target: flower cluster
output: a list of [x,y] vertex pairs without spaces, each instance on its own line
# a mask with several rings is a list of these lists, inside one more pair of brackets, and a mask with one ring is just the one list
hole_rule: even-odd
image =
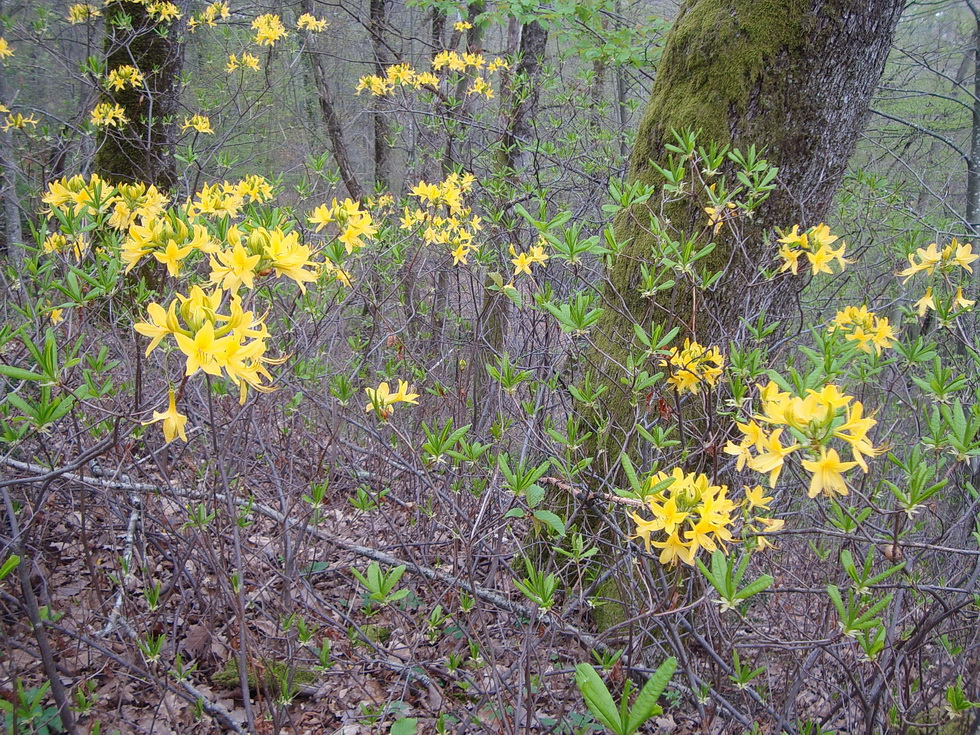
[[547,243],[545,240],[541,239],[538,244],[531,247],[529,251],[525,252],[517,253],[513,245],[509,246],[509,252],[512,257],[510,262],[515,266],[514,275],[515,277],[522,273],[532,276],[531,265],[536,264],[544,267],[550,256],[545,252],[544,248]]
[[191,17],[188,21],[188,29],[193,33],[199,25],[214,27],[218,19],[226,19],[230,17],[230,10],[229,3],[220,0],[210,4],[200,14]]
[[716,385],[723,372],[724,364],[724,357],[716,347],[707,348],[686,338],[683,349],[672,348],[666,358],[660,361],[661,366],[669,367],[668,383],[679,393],[687,391],[697,394],[702,384],[712,387]]
[[464,197],[472,188],[476,178],[470,174],[451,174],[439,184],[422,181],[409,192],[427,209],[417,208],[413,211],[405,207],[401,221],[401,230],[411,230],[417,227],[422,228],[422,238],[425,244],[445,247],[453,257],[455,265],[468,265],[467,256],[478,249],[474,242],[475,234],[482,229],[481,221],[464,202]]
[[800,255],[805,254],[810,263],[813,275],[820,273],[832,273],[831,263],[836,260],[842,273],[848,261],[843,256],[847,244],[842,242],[837,251],[829,247],[841,238],[831,235],[828,225],[822,223],[802,233],[799,232],[799,225],[794,225],[791,231],[778,240],[781,245],[778,252],[783,261],[778,271],[782,272],[788,270],[794,275],[797,275]]
[[114,91],[122,91],[128,87],[133,88],[142,88],[145,84],[144,76],[141,71],[132,65],[122,65],[110,71],[106,77],[106,86]]
[[110,102],[103,102],[98,104],[92,111],[90,117],[91,124],[97,127],[112,127],[121,128],[129,122],[128,118],[126,117],[124,108],[117,104]]
[[101,13],[96,6],[88,3],[78,3],[69,7],[68,15],[68,19],[71,24],[75,25],[87,22],[101,16]]
[[309,223],[316,226],[314,231],[318,233],[329,224],[335,224],[337,232],[336,239],[343,243],[348,254],[365,247],[365,240],[374,236],[378,232],[370,213],[361,209],[360,204],[348,198],[339,203],[335,198],[329,207],[324,204],[317,207],[308,218]]
[[187,296],[177,293],[166,308],[159,303],[152,303],[147,307],[148,321],[137,323],[134,327],[139,334],[152,338],[146,352],[147,357],[167,336],[172,336],[177,346],[186,358],[185,374],[188,378],[200,371],[219,378],[224,373],[240,390],[240,399],[243,404],[249,387],[261,392],[273,390],[263,381],[272,379],[265,366],[280,361],[265,357],[267,330],[263,321],[244,309],[240,297],[231,295],[227,315],[220,312],[227,293],[218,287],[208,292],[194,285]]
[[288,35],[280,17],[274,14],[265,14],[257,17],[252,24],[252,29],[256,31],[254,42],[259,45],[272,47],[278,41]]
[[918,273],[924,273],[931,277],[938,275],[942,277],[942,282],[950,288],[956,284],[956,294],[951,298],[940,299],[937,305],[937,297],[934,293],[934,284],[927,287],[925,295],[913,305],[921,318],[930,310],[938,311],[944,320],[949,317],[954,309],[967,310],[975,304],[975,300],[967,299],[963,293],[963,288],[953,277],[961,269],[973,274],[972,264],[980,255],[974,254],[971,243],[960,244],[954,237],[950,244],[940,250],[937,243],[931,243],[927,248],[920,248],[908,256],[909,266],[897,274],[906,282]]
[[[821,493],[829,497],[848,494],[847,483],[843,473],[856,466],[868,473],[867,457],[873,457],[880,451],[871,444],[868,433],[876,424],[876,420],[863,417],[863,404],[842,393],[837,386],[828,383],[821,391],[809,390],[802,398],[783,391],[772,380],[764,387],[759,387],[762,413],[745,423],[735,424],[744,437],[739,444],[729,440],[724,452],[737,457],[737,470],[745,467],[769,476],[769,485],[775,487],[787,456],[800,450],[807,458],[802,460],[802,467],[812,474],[808,494],[811,499]],[[853,461],[842,461],[833,443],[836,438],[849,448]]]
[[[648,479],[646,487],[648,493],[643,500],[653,517],[650,521],[635,512],[631,515],[637,527],[633,537],[642,539],[648,552],[653,546],[661,550],[659,558],[661,564],[674,564],[679,560],[692,566],[699,550],[703,548],[711,552],[734,539],[730,528],[735,521],[731,514],[739,506],[727,497],[728,488],[724,485],[711,485],[704,474],[686,473],[676,467],[670,474],[659,472]],[[653,540],[653,533],[662,534],[663,540]]]
[[875,313],[868,311],[866,305],[861,307],[849,306],[838,312],[828,328],[828,332],[843,335],[847,340],[856,342],[859,349],[863,352],[881,354],[882,350],[892,347],[896,336],[887,318],[878,317]]
[[208,116],[196,114],[185,119],[181,127],[182,131],[192,128],[199,133],[206,134],[215,134]]
[[1,125],[3,132],[8,132],[10,129],[23,130],[29,125],[35,128],[39,121],[32,113],[26,117],[21,113],[8,113],[2,125]]
[[237,217],[247,202],[266,202],[272,199],[272,187],[264,177],[257,175],[251,175],[235,183],[223,182],[203,186],[188,203],[187,210],[190,216],[208,215],[216,217]]
[[304,13],[297,19],[297,28],[302,29],[306,29],[315,33],[323,31],[329,23],[324,19],[319,19],[308,13]]
[[239,57],[235,54],[231,54],[226,68],[227,73],[231,73],[239,69],[250,69],[256,72],[260,70],[259,58],[247,52],[243,52]]
[[437,88],[443,80],[436,73],[445,70],[460,74],[472,73],[474,77],[466,94],[479,94],[489,99],[493,97],[492,85],[480,73],[490,74],[509,67],[506,61],[497,57],[489,63],[483,55],[476,53],[459,53],[448,49],[437,54],[431,61],[431,71],[418,72],[406,63],[386,67],[384,75],[369,75],[361,77],[356,88],[357,94],[366,89],[374,96],[386,96],[392,94],[396,88],[409,88],[418,90],[425,88]]
[[392,415],[394,403],[402,402],[415,405],[420,394],[411,393],[407,381],[398,380],[398,391],[392,393],[387,382],[383,382],[376,388],[365,388],[369,401],[365,407],[365,412],[369,413],[373,411],[382,420],[386,420]]
[[148,186],[142,183],[124,184],[114,187],[96,175],[87,178],[77,175],[69,179],[64,178],[51,183],[42,200],[48,207],[47,212],[59,223],[59,230],[50,234],[43,244],[45,252],[72,252],[79,261],[88,249],[88,241],[83,234],[99,223],[120,231],[125,231],[138,222],[157,218],[168,204],[168,199],[152,185]]
[[145,4],[149,15],[159,22],[168,22],[182,17],[180,10],[176,4],[168,1],[159,2]]
[[12,50],[9,45],[8,41],[4,38],[0,36],[0,60],[11,57],[14,55]]

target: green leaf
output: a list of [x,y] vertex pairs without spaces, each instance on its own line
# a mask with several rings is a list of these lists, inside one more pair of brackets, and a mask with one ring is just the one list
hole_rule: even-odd
[[619,712],[606,686],[596,671],[589,664],[581,663],[576,666],[576,683],[590,711],[601,723],[618,735],[627,735],[623,730],[623,725],[619,720]]
[[417,718],[406,718],[402,717],[393,723],[390,730],[390,735],[413,735],[417,732],[418,722]]
[[13,366],[5,365],[0,365],[0,374],[16,380],[23,380],[39,382],[45,380],[44,376],[34,372]]
[[548,526],[559,536],[564,537],[566,532],[565,524],[559,516],[551,511],[543,510],[538,510],[533,513],[534,518]]
[[0,566],[0,580],[2,580],[8,576],[18,565],[21,557],[11,554],[4,562],[2,566]]
[[626,728],[626,735],[630,735],[652,717],[662,712],[662,708],[658,705],[658,700],[669,682],[677,666],[676,658],[670,657],[651,675],[637,697],[630,713]]

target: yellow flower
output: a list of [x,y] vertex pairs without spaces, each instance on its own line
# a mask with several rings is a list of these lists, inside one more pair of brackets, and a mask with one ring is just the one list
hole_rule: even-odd
[[49,313],[49,318],[52,325],[57,325],[64,320],[63,309],[59,308],[52,308]]
[[762,473],[769,473],[769,483],[771,487],[775,486],[786,456],[799,448],[799,444],[795,443],[786,447],[782,446],[779,437],[784,429],[780,428],[772,432],[770,436],[763,441],[763,446],[758,455],[748,460],[748,466],[755,471]]
[[13,56],[13,52],[5,38],[0,37],[0,60]]
[[308,13],[304,13],[297,19],[297,27],[301,29],[306,28],[312,32],[320,32],[324,30],[328,23],[326,20],[318,19],[314,16]]
[[4,132],[8,132],[11,128],[21,130],[25,129],[27,125],[36,126],[38,121],[32,114],[27,117],[20,113],[12,113],[7,114],[5,122],[1,126]]
[[954,300],[955,305],[963,309],[967,309],[971,307],[976,303],[975,300],[970,300],[965,298],[962,287],[959,287]]
[[91,113],[90,118],[91,124],[98,127],[115,127],[120,128],[129,122],[126,117],[124,108],[116,104],[109,102],[98,103]]
[[168,22],[171,20],[182,18],[182,14],[177,6],[171,2],[164,1],[150,4],[146,6],[148,13],[160,22]]
[[176,312],[177,300],[171,302],[169,312],[157,303],[148,304],[147,311],[150,321],[136,323],[133,329],[138,333],[152,339],[144,355],[149,356],[153,350],[157,347],[162,339],[168,335],[174,333],[180,329],[177,319]]
[[230,340],[229,336],[216,340],[213,323],[205,320],[203,326],[191,337],[179,332],[174,333],[178,346],[186,357],[186,366],[185,375],[190,376],[200,370],[214,376],[221,376],[221,367],[224,361],[223,351]]
[[706,207],[705,210],[709,217],[709,225],[713,230],[713,234],[717,235],[720,231],[725,221],[735,219],[738,215],[736,203],[730,202],[726,202],[723,206],[715,207]]
[[514,273],[515,276],[524,273],[531,275],[531,266],[534,261],[528,253],[523,252],[519,254],[513,253],[517,256],[511,259],[511,261],[515,266]]
[[769,503],[774,499],[770,496],[764,496],[764,491],[761,485],[757,485],[753,488],[745,487],[745,497],[750,511],[756,508],[769,511],[770,507]]
[[419,394],[411,393],[407,381],[399,380],[398,392],[392,393],[387,382],[381,382],[377,389],[368,388],[364,389],[370,401],[365,405],[365,412],[369,413],[373,411],[383,420],[387,420],[393,411],[393,404],[403,402],[416,405]]
[[701,382],[707,383],[709,387],[713,387],[722,375],[724,364],[724,359],[717,347],[707,348],[686,338],[683,349],[673,348],[667,358],[660,361],[660,365],[670,367],[670,373],[666,381],[679,392],[689,391],[698,394]]
[[454,30],[462,32],[473,28],[473,24],[468,21],[458,21],[454,23]]
[[200,114],[196,114],[189,118],[185,118],[181,128],[182,131],[191,128],[202,134],[215,134],[208,117]]
[[858,462],[845,462],[841,461],[835,449],[831,449],[821,446],[819,460],[802,460],[803,468],[812,473],[811,481],[808,491],[808,497],[813,498],[822,492],[832,499],[836,493],[845,497],[849,491],[842,473],[856,466]]
[[972,244],[966,243],[960,246],[956,238],[953,238],[949,249],[954,252],[951,253],[950,262],[963,268],[972,273],[973,271],[970,264],[977,260],[980,255],[973,254],[972,249]]
[[929,309],[935,310],[936,308],[932,293],[932,287],[928,287],[924,296],[918,301],[914,305],[920,318],[924,316]]
[[254,40],[256,44],[273,47],[278,40],[283,38],[288,34],[279,16],[274,14],[264,14],[255,19],[252,24],[252,28],[257,31]]
[[101,12],[93,5],[86,3],[78,3],[69,7],[68,20],[73,25],[79,24],[93,19],[97,17],[101,16]]
[[106,79],[106,85],[116,91],[120,91],[128,87],[136,88],[143,87],[145,83],[144,78],[140,70],[131,65],[123,65],[110,71]]
[[188,255],[192,252],[193,248],[189,246],[182,247],[178,246],[174,240],[170,240],[163,252],[153,252],[154,258],[167,266],[168,274],[173,277],[179,276],[180,270],[180,262]]
[[689,544],[685,544],[680,538],[679,533],[674,533],[664,542],[653,542],[652,545],[663,550],[658,558],[662,565],[669,565],[676,564],[677,559],[688,565],[693,565],[695,556],[697,549]]
[[185,429],[185,425],[187,421],[187,417],[177,411],[175,395],[172,388],[169,392],[169,406],[167,411],[163,412],[154,411],[152,419],[141,423],[147,425],[163,420],[163,429],[165,438],[168,444],[178,435],[184,442],[188,441]]

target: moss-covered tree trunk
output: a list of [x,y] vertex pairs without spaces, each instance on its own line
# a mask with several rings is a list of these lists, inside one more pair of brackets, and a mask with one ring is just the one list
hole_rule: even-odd
[[[788,303],[796,293],[796,286],[784,281],[777,291],[759,288],[759,264],[771,261],[774,254],[767,242],[775,227],[817,225],[825,217],[866,118],[869,100],[878,83],[903,4],[902,0],[686,0],[670,33],[650,100],[642,118],[630,166],[630,178],[650,184],[664,183],[652,164],[666,162],[665,145],[674,142],[672,129],[700,131],[699,142],[714,141],[744,149],[755,144],[779,170],[778,187],[751,219],[740,221],[737,240],[727,227],[711,238],[718,245],[708,259],[707,268],[724,273],[713,288],[695,294],[678,286],[652,299],[640,295],[641,264],[654,262],[659,243],[649,230],[650,214],[661,210],[656,197],[621,214],[614,227],[618,241],[627,243],[608,274],[603,315],[593,332],[596,346],[589,357],[590,370],[609,387],[597,422],[611,421],[596,468],[613,467],[633,425],[637,411],[620,382],[625,357],[634,341],[633,322],[649,326],[652,321],[681,326],[687,336],[723,346],[738,333],[740,316],[754,316],[760,308]],[[670,205],[671,226],[679,230],[704,232],[707,219],[700,198]]]
[[129,123],[120,129],[106,128],[100,139],[95,161],[95,172],[116,183],[146,182],[168,191],[176,186],[178,179],[174,156],[179,98],[179,76],[183,59],[183,45],[180,40],[179,21],[158,21],[143,4],[118,0],[106,8],[106,74],[122,66],[135,66],[142,74],[145,83],[117,90],[106,87],[103,91],[104,99],[122,106]]

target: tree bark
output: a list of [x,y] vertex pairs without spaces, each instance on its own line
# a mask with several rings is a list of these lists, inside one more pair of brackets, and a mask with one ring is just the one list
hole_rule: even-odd
[[[727,227],[713,237],[707,227],[707,237],[718,244],[704,265],[724,274],[712,289],[696,293],[676,287],[658,299],[643,298],[638,287],[641,264],[650,264],[659,244],[648,228],[651,213],[660,211],[660,202],[651,201],[621,214],[614,225],[618,242],[627,243],[613,264],[604,290],[605,312],[593,332],[595,348],[589,357],[593,371],[608,387],[605,410],[613,428],[604,435],[608,459],[615,462],[635,419],[635,410],[618,379],[634,338],[632,325],[674,321],[700,342],[725,345],[738,334],[740,316],[754,316],[772,290],[758,287],[758,266],[775,255],[769,239],[774,227],[813,226],[825,218],[867,115],[869,100],[879,81],[903,5],[902,0],[686,0],[669,35],[657,78],[643,117],[630,164],[630,178],[654,185],[664,181],[652,164],[665,162],[673,130],[698,130],[701,144],[713,141],[744,149],[754,144],[779,171],[779,186],[750,220],[740,220],[741,235],[736,241]],[[673,204],[669,211],[672,227],[682,231],[705,231],[704,204],[694,199]],[[777,303],[795,295],[798,281],[783,281]]]
[[105,10],[106,40],[106,72],[125,65],[135,66],[144,76],[145,86],[116,91],[103,89],[103,99],[118,104],[124,109],[129,124],[121,129],[106,128],[101,135],[95,161],[95,172],[114,183],[146,182],[166,191],[174,190],[178,180],[175,158],[176,120],[179,102],[178,76],[183,62],[183,49],[175,23],[160,23],[139,3],[119,0]]

